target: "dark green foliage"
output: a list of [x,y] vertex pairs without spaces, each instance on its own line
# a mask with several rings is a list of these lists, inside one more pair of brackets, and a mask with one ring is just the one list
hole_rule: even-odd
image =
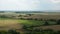
[[43,19],[39,18],[40,21],[43,21]]
[[22,19],[24,18],[19,18]]
[[[27,30],[26,29],[24,34],[60,34],[60,31],[55,31],[51,29],[47,29],[43,30],[43,29],[32,28],[31,32],[29,29],[29,31]],[[8,32],[6,31],[0,31],[0,34],[21,34],[15,30],[8,30]]]
[[60,34],[60,31],[55,31],[51,29],[45,29],[45,30],[38,28],[34,26],[28,26],[24,25],[23,30],[24,28],[25,34]]
[[60,34],[60,31],[54,31],[51,29],[42,30],[38,29],[33,29],[32,31],[28,31],[24,33],[27,34]]
[[30,16],[33,14],[26,14]]
[[10,30],[9,29],[8,34],[21,34],[18,32],[16,32],[16,30]]
[[0,31],[0,34],[7,34],[7,32],[5,31]]
[[8,18],[8,17],[4,15],[0,15],[0,18]]
[[33,27],[32,26],[28,26],[24,25],[23,28],[24,30],[28,31],[32,31]]
[[57,31],[57,34],[60,34],[60,31]]
[[47,22],[46,20],[44,25],[48,26],[49,25],[48,20]]
[[58,21],[57,19],[57,24],[60,25],[60,18]]
[[36,17],[34,20],[38,20]]
[[49,19],[49,21],[56,21],[56,19]]
[[31,20],[33,20],[33,18],[28,18]]
[[21,34],[15,30],[9,30],[7,31],[0,31],[0,34]]
[[28,18],[25,20],[34,20],[32,18]]

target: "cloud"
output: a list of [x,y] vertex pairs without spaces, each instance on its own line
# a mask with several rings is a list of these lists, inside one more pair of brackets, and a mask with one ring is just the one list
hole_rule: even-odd
[[40,4],[40,1],[38,0],[0,0],[1,4],[0,2],[0,10],[37,10]]
[[51,2],[56,3],[60,3],[60,0],[50,0]]
[[55,10],[60,10],[60,6],[59,5],[55,5],[55,7],[54,5],[52,9]]
[[0,0],[0,10],[13,10],[26,11],[30,11],[30,10],[34,11],[47,10],[60,10],[60,0]]

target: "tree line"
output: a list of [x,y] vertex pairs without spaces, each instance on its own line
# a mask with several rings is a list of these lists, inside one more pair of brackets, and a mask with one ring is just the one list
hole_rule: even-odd
[[26,34],[60,34],[60,30],[58,31],[57,31],[50,29],[44,29],[44,30],[40,28],[36,28],[33,26],[29,26],[29,27],[24,25],[23,28],[25,32],[23,33]]

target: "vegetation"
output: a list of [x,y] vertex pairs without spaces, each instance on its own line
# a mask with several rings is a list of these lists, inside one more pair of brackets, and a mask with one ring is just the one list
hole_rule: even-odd
[[[14,13],[14,14],[11,15],[11,14],[8,13],[8,14],[0,14],[0,28],[1,28],[1,30],[4,30],[4,29],[9,31],[0,31],[0,34],[21,34],[21,30],[24,34],[60,34],[60,31],[52,30],[52,29],[42,29],[40,27],[42,27],[42,26],[48,26],[48,27],[52,25],[60,25],[60,19],[56,19],[58,17],[54,15],[56,18],[54,18],[52,17],[52,18],[49,18],[49,15],[47,16],[47,15],[40,15],[40,14],[28,14],[29,12],[27,12],[27,14],[22,14],[22,15],[18,13],[21,13],[21,12],[16,12],[17,14]],[[52,16],[54,16],[52,15]],[[6,29],[6,28],[8,28]],[[17,31],[17,30],[19,30]],[[2,12],[3,13],[3,12]],[[36,13],[36,12],[35,12]],[[51,15],[50,15],[51,16]],[[59,15],[58,15],[59,16]],[[45,16],[46,16],[46,17]],[[11,30],[10,30],[11,29]],[[19,32],[18,32],[19,31]]]
[[55,31],[51,29],[46,29],[44,30],[39,28],[31,27],[33,26],[28,27],[24,25],[23,30],[24,28],[25,34],[60,34],[60,31]]
[[48,26],[49,24],[46,20],[44,25]]
[[57,24],[59,24],[60,26],[60,18],[58,21],[57,19]]
[[18,32],[15,30],[9,30],[7,31],[0,31],[0,34],[20,34],[20,32]]

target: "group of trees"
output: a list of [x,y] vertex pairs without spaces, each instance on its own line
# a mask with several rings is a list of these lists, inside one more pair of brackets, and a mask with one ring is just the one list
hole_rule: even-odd
[[[60,19],[56,20],[52,19],[46,20],[41,19],[37,21],[44,21],[44,24],[42,25],[60,25]],[[34,20],[31,18],[26,19],[22,18],[19,19],[25,20]],[[56,22],[56,24],[49,24],[49,22]],[[33,19],[36,20],[38,19]]]
[[[57,20],[55,21],[56,20],[52,20],[53,23],[53,21],[57,23],[52,25],[56,25],[60,25],[60,19]],[[45,21],[45,24],[43,25],[50,25],[52,24],[49,24],[49,21]]]
[[[40,26],[34,26],[30,25],[32,26],[24,25],[23,28],[25,32],[25,34],[60,34],[60,31],[55,31],[51,29],[48,29],[44,30],[39,28],[35,28]],[[43,25],[41,26],[45,26],[52,25],[48,23],[50,22],[48,21],[56,22],[56,24],[52,24],[53,25],[60,25],[60,19],[56,20],[51,20],[53,19],[49,20],[45,20]]]
[[38,20],[36,19],[30,18],[26,17],[28,18],[26,18],[22,17],[18,19],[25,20]]
[[44,29],[44,30],[40,28],[37,28],[30,26],[29,27],[24,25],[23,30],[24,28],[25,33],[23,34],[60,34],[60,31],[55,31],[51,29]]
[[4,15],[0,15],[0,18],[8,18],[8,17]]
[[18,32],[15,30],[9,30],[7,31],[0,31],[0,34],[20,34],[20,32]]

